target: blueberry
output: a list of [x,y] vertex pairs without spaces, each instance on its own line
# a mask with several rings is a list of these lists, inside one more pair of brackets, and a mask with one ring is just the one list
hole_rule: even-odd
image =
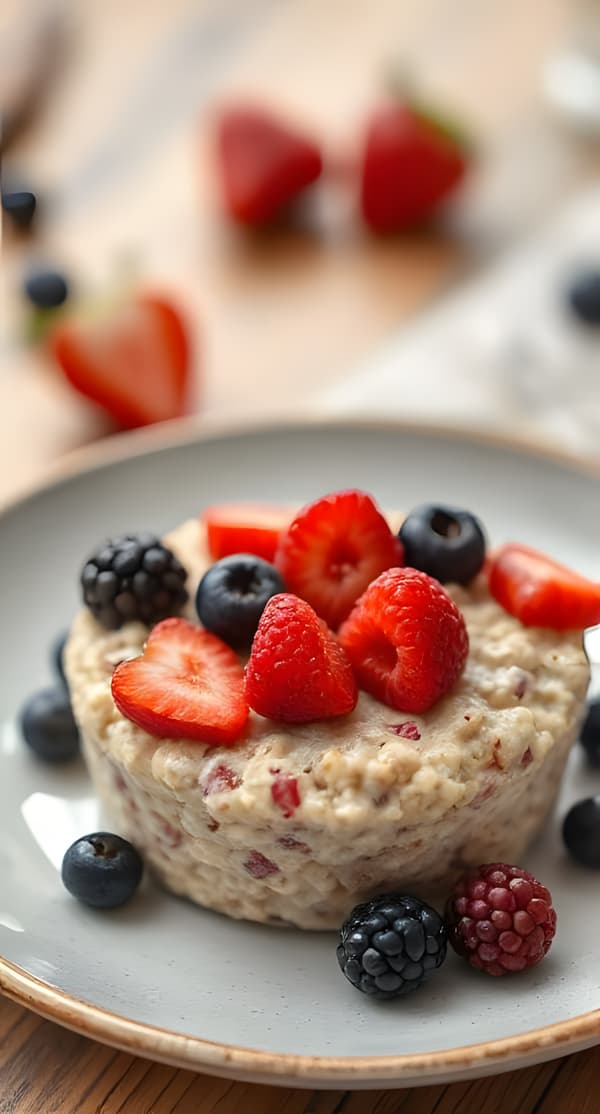
[[600,768],[600,698],[589,703],[588,711],[581,730],[580,741],[586,752],[587,758],[590,765],[596,768]]
[[79,734],[71,707],[68,693],[65,688],[59,686],[41,690],[32,695],[21,710],[20,717],[20,725],[24,740],[36,755],[48,762],[58,764],[75,758],[79,752]]
[[590,326],[600,326],[600,267],[594,267],[582,271],[574,278],[567,292],[568,302],[573,314],[584,324]]
[[196,597],[197,612],[203,626],[232,646],[241,649],[250,645],[267,601],[276,594],[285,591],[283,580],[273,565],[258,557],[248,554],[235,554],[217,561],[204,575],[199,584]]
[[486,541],[482,526],[476,517],[465,510],[434,504],[423,504],[412,510],[403,523],[399,532],[399,537],[404,547],[405,564],[425,572],[443,583],[451,582],[465,584],[472,580],[482,568],[485,557]]
[[37,201],[36,196],[33,192],[26,190],[14,190],[2,194],[2,208],[15,227],[22,231],[27,231],[31,227],[36,209]]
[[138,852],[132,844],[118,835],[105,832],[98,832],[80,838],[69,847],[63,858],[61,875],[64,886],[73,896],[83,903],[98,908],[112,908],[122,905],[132,897],[142,879],[143,863]]
[[68,684],[64,667],[64,652],[66,643],[69,635],[69,631],[63,631],[56,639],[52,648],[52,664],[59,680],[64,687],[68,689]]
[[566,847],[573,859],[584,866],[600,869],[600,796],[595,796],[580,801],[573,805],[565,817],[563,824],[563,837]]
[[51,309],[59,307],[66,301],[69,292],[67,283],[64,277],[58,272],[50,270],[46,271],[36,270],[29,274],[24,283],[24,294],[35,307],[42,309]]

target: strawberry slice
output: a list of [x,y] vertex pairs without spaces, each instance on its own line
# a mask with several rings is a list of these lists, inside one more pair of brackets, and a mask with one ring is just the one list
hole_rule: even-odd
[[[354,673],[344,651],[335,636],[306,602],[288,593],[279,593],[267,602],[254,637],[251,654],[246,668],[245,685],[246,696],[251,707],[264,717],[289,723],[303,723],[346,714],[354,710],[358,694]],[[274,800],[281,806],[285,794],[286,811],[292,812],[299,803],[296,799],[297,787],[280,781],[274,793]]]
[[280,538],[275,563],[289,591],[308,601],[331,628],[336,629],[349,612],[369,583],[385,569],[403,564],[403,547],[388,525],[371,496],[359,490],[348,490],[328,495],[303,508]]
[[157,738],[184,738],[222,746],[232,745],[241,735],[248,719],[249,711],[243,692],[243,672],[236,654],[224,643],[211,633],[180,618],[167,618],[155,626],[150,634],[142,655],[119,664],[113,673],[111,688],[116,706],[124,716]]
[[271,221],[303,190],[320,176],[322,168],[321,153],[316,144],[264,109],[244,105],[231,107],[222,113],[217,126],[217,161],[225,210],[232,219],[245,225],[260,225]]
[[467,166],[467,156],[464,143],[455,130],[428,113],[407,102],[389,102],[376,109],[368,122],[362,160],[361,209],[364,222],[377,232],[386,233],[405,229],[426,218],[454,191],[464,177]]
[[181,315],[167,299],[142,293],[98,317],[68,316],[55,325],[48,338],[51,355],[75,389],[105,409],[122,428],[133,428],[178,417],[184,413],[191,370],[188,336]]
[[488,581],[491,594],[506,611],[528,626],[536,626],[558,630],[581,630],[600,623],[600,584],[589,580],[533,548],[515,543],[507,543],[491,556],[488,571]]
[[201,521],[206,528],[209,551],[214,560],[239,553],[250,553],[272,563],[274,559],[281,532],[289,526],[295,511],[290,507],[276,505],[247,503],[227,503],[205,507],[201,514]]

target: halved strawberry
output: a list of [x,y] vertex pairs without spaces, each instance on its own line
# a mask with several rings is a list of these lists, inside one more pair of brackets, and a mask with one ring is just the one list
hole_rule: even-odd
[[322,161],[318,145],[266,109],[250,105],[233,105],[222,112],[217,129],[217,153],[224,207],[229,216],[239,223],[250,225],[260,225],[272,220],[303,190],[320,176]]
[[600,584],[589,580],[533,548],[515,543],[507,543],[492,554],[488,569],[488,579],[490,592],[501,606],[525,625],[561,630],[581,630],[600,623]]
[[231,745],[241,736],[250,712],[243,691],[243,672],[236,654],[224,643],[211,633],[180,618],[167,618],[155,626],[150,634],[142,656],[119,663],[113,674],[111,688],[115,703],[122,714],[152,735],[159,738],[183,738],[224,746]]
[[280,538],[275,561],[288,590],[306,600],[332,629],[336,629],[350,611],[358,598],[373,579],[386,569],[403,564],[403,547],[390,528],[371,496],[359,490],[347,490],[328,495],[303,508]]
[[[279,593],[267,602],[254,637],[251,654],[246,668],[245,691],[250,706],[262,716],[288,723],[303,723],[346,714],[354,710],[358,695],[356,680],[350,662],[337,639],[308,603],[289,593]],[[285,795],[286,811],[292,812],[298,786],[280,780],[273,795],[280,808]]]
[[294,514],[294,508],[272,504],[241,503],[227,503],[205,507],[201,514],[201,521],[206,529],[209,552],[215,561],[237,553],[250,553],[272,563],[274,559],[281,532],[289,526]]
[[49,350],[72,386],[82,394],[107,410],[122,428],[132,428],[178,417],[185,413],[191,368],[188,335],[179,311],[165,298],[148,294],[141,294],[97,316],[68,315],[52,328],[48,338]]

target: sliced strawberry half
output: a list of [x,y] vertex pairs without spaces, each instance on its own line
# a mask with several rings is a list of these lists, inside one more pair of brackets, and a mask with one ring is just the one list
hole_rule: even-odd
[[205,507],[201,514],[201,521],[206,529],[209,552],[215,561],[237,553],[249,553],[273,563],[281,532],[289,526],[294,514],[292,507],[270,504],[244,503],[226,503]]
[[112,675],[112,693],[116,706],[123,715],[155,737],[189,739],[217,745],[231,745],[242,735],[250,712],[243,691],[243,671],[236,655],[228,646],[211,633],[180,618],[168,618],[157,624],[151,632],[142,655],[119,664]]
[[336,629],[347,616],[358,598],[373,579],[386,569],[403,564],[403,547],[392,531],[370,495],[359,490],[347,490],[328,495],[303,508],[280,538],[275,563],[283,578],[288,590],[306,600],[332,629]]
[[[245,686],[246,696],[251,707],[264,717],[289,723],[303,723],[350,713],[354,709],[358,696],[357,684],[350,662],[337,639],[308,603],[288,593],[279,593],[267,602],[254,637],[251,654],[246,669]],[[280,806],[285,795],[287,808],[292,810],[298,787],[281,775],[273,796]]]
[[57,324],[48,336],[49,351],[67,379],[76,390],[105,409],[122,428],[132,428],[178,417],[185,413],[191,372],[188,334],[180,313],[169,300],[149,294],[141,294],[111,308],[98,316],[68,315]]
[[581,630],[600,623],[600,584],[589,580],[533,548],[515,543],[507,543],[492,555],[488,569],[489,591],[505,610],[526,625],[561,630]]

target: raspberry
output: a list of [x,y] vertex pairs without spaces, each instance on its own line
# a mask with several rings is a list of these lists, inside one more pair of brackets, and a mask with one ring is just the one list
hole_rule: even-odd
[[351,665],[335,636],[307,603],[288,593],[280,593],[267,602],[259,623],[246,670],[245,685],[246,699],[253,710],[268,718],[290,723],[302,723],[345,714],[353,710],[357,701],[357,685]]
[[468,636],[463,616],[439,582],[422,572],[411,568],[391,568],[380,575],[366,590],[339,631],[339,638],[354,668],[360,687],[382,702],[403,712],[423,713],[451,688],[463,670],[468,652]]
[[289,591],[306,600],[333,630],[347,617],[357,599],[373,579],[386,569],[403,563],[403,548],[369,494],[358,490],[347,490],[327,495],[303,508],[280,537],[275,563]]
[[557,919],[549,891],[532,875],[521,867],[504,864],[486,864],[466,873],[457,883],[446,905],[445,918],[450,942],[455,951],[473,966],[493,976],[500,976],[524,970],[540,962],[549,950],[555,933]]

